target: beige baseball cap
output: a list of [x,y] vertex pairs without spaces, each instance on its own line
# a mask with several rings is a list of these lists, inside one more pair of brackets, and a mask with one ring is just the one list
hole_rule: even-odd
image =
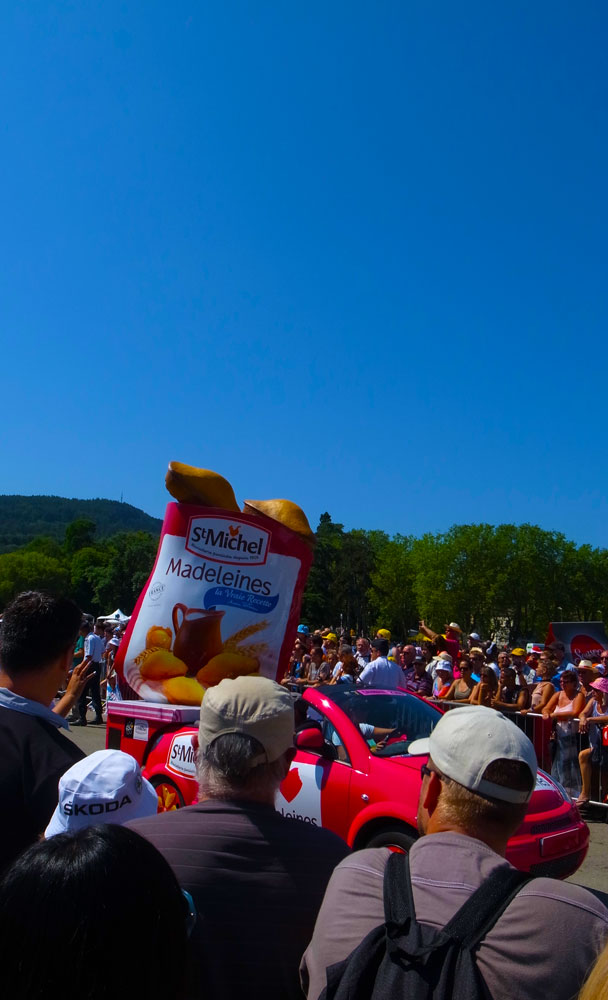
[[208,689],[202,702],[199,729],[199,750],[204,754],[213,741],[223,735],[238,733],[252,737],[262,745],[264,753],[251,760],[251,766],[275,761],[288,749],[294,746],[294,702],[289,692],[275,682],[263,677],[242,676],[235,679],[224,678],[219,684]]

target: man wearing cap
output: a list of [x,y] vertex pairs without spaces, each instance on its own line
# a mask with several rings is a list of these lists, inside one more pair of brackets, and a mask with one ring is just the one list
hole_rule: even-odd
[[474,646],[479,647],[481,644],[481,638],[478,632],[470,632],[467,638],[467,649],[470,650]]
[[530,686],[534,684],[536,677],[536,670],[527,664],[526,659],[526,652],[524,648],[520,647],[515,647],[510,654],[512,665],[515,670],[517,679],[517,684],[522,687],[526,686]]
[[323,642],[323,646],[324,654],[331,650],[337,651],[337,634],[333,632],[329,632],[324,636]]
[[431,641],[436,643],[439,638],[443,639],[442,645],[452,658],[452,662],[455,666],[458,661],[460,650],[460,638],[463,631],[457,623],[451,622],[445,626],[445,635],[441,637],[426,625],[425,621],[421,619],[419,627],[422,633],[428,637]]
[[407,691],[423,696],[430,696],[432,692],[432,680],[431,676],[426,669],[426,659],[421,655],[416,655],[413,662],[413,666],[410,671],[404,672],[404,679],[402,683]]
[[[422,780],[418,809],[419,838],[408,853],[417,921],[442,929],[478,887],[497,867],[509,865],[505,859],[506,843],[520,825],[535,785],[537,765],[533,746],[523,732],[498,711],[478,706],[466,706],[444,714],[428,739],[416,741],[409,746],[409,756],[419,756]],[[579,886],[547,878],[536,878],[521,889],[480,944],[474,957],[491,998],[524,997],[528,1000],[569,1000],[577,995],[608,933],[608,910],[591,892]],[[374,927],[384,924],[383,881],[389,850],[383,848],[360,851],[340,863],[331,879],[300,972],[308,1000],[317,1000],[325,984],[327,967],[346,958]],[[547,928],[564,931],[559,949],[547,944]],[[576,947],[565,947],[565,941],[576,941]]]
[[193,895],[199,917],[191,938],[198,978],[197,995],[232,1000],[301,997],[298,975],[298,962],[311,936],[315,918],[333,867],[349,853],[346,844],[331,832],[297,818],[297,769],[291,772],[294,776],[293,814],[282,815],[275,810],[275,797],[294,757],[294,703],[289,693],[276,683],[260,676],[225,679],[207,691],[201,709],[197,757],[200,799],[197,805],[127,824],[154,844],[170,863],[182,887]]
[[369,687],[384,689],[395,689],[403,685],[403,671],[400,665],[388,660],[389,644],[387,639],[375,639],[371,644],[371,659],[369,664],[364,668],[359,677],[359,683]]

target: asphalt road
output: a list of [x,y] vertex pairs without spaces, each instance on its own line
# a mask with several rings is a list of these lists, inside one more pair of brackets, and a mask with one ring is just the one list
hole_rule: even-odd
[[[584,863],[577,873],[569,879],[569,881],[608,893],[608,866],[605,861],[608,856],[608,810],[598,808],[585,817],[590,829],[590,848]],[[106,727],[88,724],[86,728],[72,728],[70,735],[76,744],[87,754],[105,748],[105,737]]]

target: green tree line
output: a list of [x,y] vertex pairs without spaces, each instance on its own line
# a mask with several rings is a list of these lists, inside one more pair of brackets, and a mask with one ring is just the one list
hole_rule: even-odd
[[[608,620],[608,550],[576,545],[562,534],[531,525],[456,525],[446,532],[416,537],[356,529],[348,531],[324,512],[316,531],[315,557],[303,598],[302,619],[308,626],[340,625],[367,633],[384,626],[403,638],[424,618],[439,631],[448,620],[487,635],[500,624],[515,642],[544,638],[549,620]],[[94,521],[80,517],[67,526],[63,542],[43,535],[14,551],[0,555],[0,609],[23,589],[42,589],[72,597],[83,610],[96,614],[106,613],[118,606],[130,614],[153,566],[159,536],[143,531],[123,532],[99,539]]]
[[0,607],[3,607],[22,591],[32,589],[44,589],[54,594],[72,597],[83,611],[95,614],[109,613],[118,606],[127,613],[131,612],[152,568],[158,544],[158,537],[144,531],[122,532],[105,539],[97,539],[95,521],[82,518],[74,521],[66,527],[64,542],[43,535],[13,551],[0,555]]
[[319,521],[315,558],[304,597],[302,614],[305,624],[343,626],[367,633],[384,626],[402,638],[417,627],[420,618],[426,619],[437,631],[454,619],[465,629],[488,635],[499,626],[508,632],[512,642],[544,638],[549,621],[608,620],[608,550],[570,542],[562,533],[547,531],[535,525],[456,525],[446,532],[416,537],[397,535],[392,538],[380,531],[345,530],[325,512]]

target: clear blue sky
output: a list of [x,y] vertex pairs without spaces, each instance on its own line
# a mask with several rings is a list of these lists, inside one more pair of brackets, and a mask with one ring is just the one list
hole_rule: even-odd
[[314,526],[322,510],[349,526],[419,534],[463,522],[531,521],[593,544],[606,545],[606,334],[607,4],[551,1],[318,3],[71,0],[4,3],[0,61],[3,94],[0,274],[3,428],[1,492],[120,498],[161,516],[165,506],[164,472],[169,458],[214,469],[230,478],[239,499],[285,496],[302,504]]

